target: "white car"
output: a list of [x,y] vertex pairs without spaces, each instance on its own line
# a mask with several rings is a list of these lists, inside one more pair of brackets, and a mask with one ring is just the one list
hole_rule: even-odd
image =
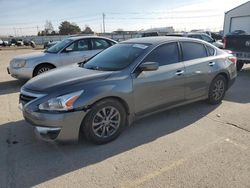
[[14,57],[10,62],[10,64],[7,70],[10,75],[15,78],[20,79],[29,79],[51,69],[71,64],[83,62],[92,57],[101,51],[117,43],[116,41],[106,38],[102,37],[90,36],[78,36],[76,37],[72,37],[65,39],[48,49],[43,52],[39,52],[22,55]]

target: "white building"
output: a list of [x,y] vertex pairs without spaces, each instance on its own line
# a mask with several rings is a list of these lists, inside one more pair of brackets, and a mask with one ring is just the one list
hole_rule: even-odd
[[235,30],[242,30],[246,31],[250,33],[250,1],[247,2],[234,8],[230,10],[225,13],[224,22],[224,35]]

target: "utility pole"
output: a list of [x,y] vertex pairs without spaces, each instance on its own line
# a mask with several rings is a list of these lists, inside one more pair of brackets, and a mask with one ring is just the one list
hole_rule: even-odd
[[37,35],[39,31],[39,27],[37,25],[36,29],[37,27]]
[[103,12],[102,16],[103,20],[103,33],[105,33],[105,16],[106,16]]

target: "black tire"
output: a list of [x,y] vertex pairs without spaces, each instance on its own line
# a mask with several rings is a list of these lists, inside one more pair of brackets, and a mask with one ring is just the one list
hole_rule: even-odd
[[[225,95],[225,93],[227,89],[227,81],[225,77],[221,75],[217,75],[211,83],[209,89],[208,97],[207,102],[210,104],[215,105],[221,103]],[[220,85],[221,83],[221,87]]]
[[237,61],[236,67],[237,69],[237,71],[239,71],[243,68],[244,64],[244,61],[239,61],[241,60]]
[[[83,121],[81,129],[81,131],[87,140],[93,143],[98,144],[104,144],[114,140],[115,139],[119,136],[125,126],[126,122],[126,112],[123,105],[117,100],[113,99],[105,99],[93,105]],[[120,124],[115,125],[109,122],[110,121],[118,121],[118,120],[111,120],[112,116],[112,114],[110,114],[111,110],[112,109],[114,110],[111,112],[119,112],[119,115],[115,116],[114,117],[114,118],[119,119],[119,123]],[[104,134],[108,134],[108,131],[110,131],[113,130],[113,132],[109,135],[105,135],[101,136],[100,133],[101,135],[104,131]],[[105,119],[100,116],[98,116],[103,114],[103,110],[105,111],[106,115]],[[111,117],[106,119],[107,116]],[[118,111],[114,111],[115,108]],[[96,128],[93,127],[96,126]],[[99,118],[99,123],[98,121]],[[115,126],[116,128],[113,127]]]
[[50,69],[56,68],[52,65],[48,64],[43,64],[39,65],[39,66],[35,68],[33,75],[33,77],[34,77],[47,71],[52,70]]

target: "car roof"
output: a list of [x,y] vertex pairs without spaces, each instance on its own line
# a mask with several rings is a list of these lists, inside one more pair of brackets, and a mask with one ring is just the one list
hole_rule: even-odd
[[154,37],[146,37],[130,39],[122,42],[120,43],[136,43],[149,44],[156,45],[167,42],[178,41],[190,41],[203,43],[205,42],[198,39],[183,37],[167,36],[156,36]]
[[90,38],[94,38],[105,39],[110,40],[114,42],[117,42],[109,38],[96,36],[95,35],[91,35],[89,36],[72,36],[68,38],[75,40]]

